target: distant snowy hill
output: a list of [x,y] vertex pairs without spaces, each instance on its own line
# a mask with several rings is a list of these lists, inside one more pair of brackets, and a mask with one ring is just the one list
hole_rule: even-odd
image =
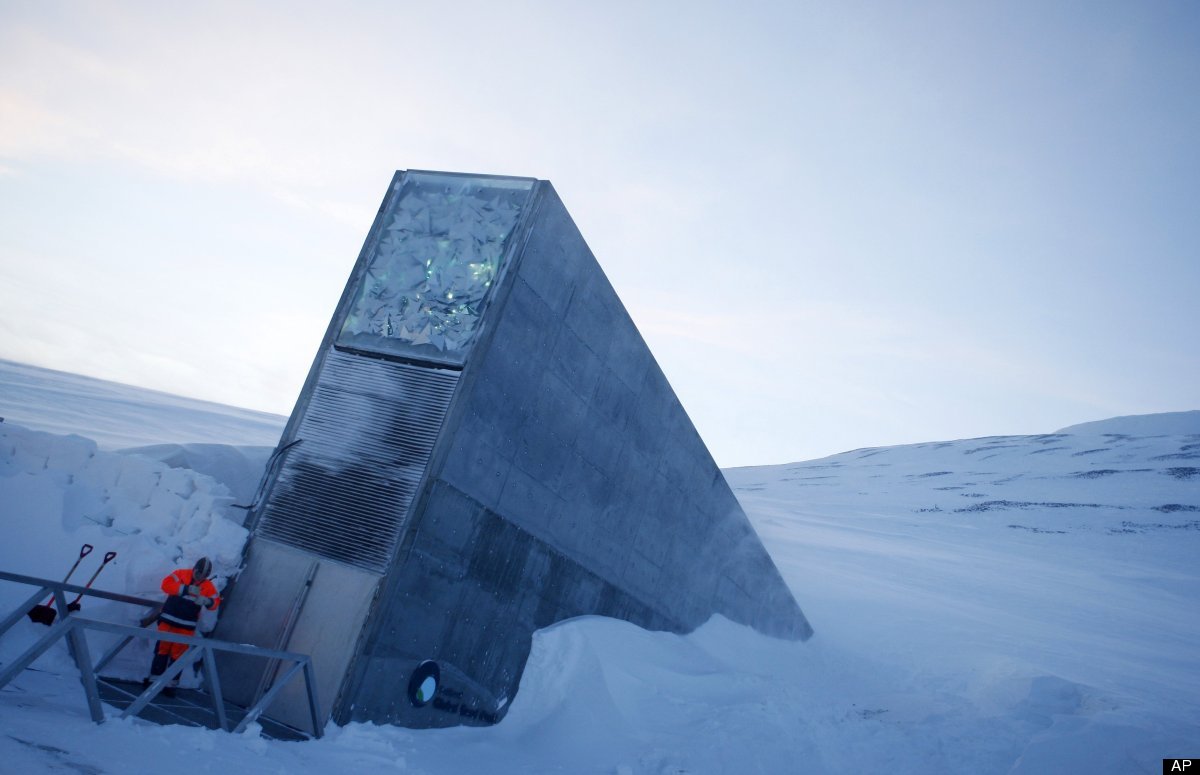
[[73,433],[92,439],[104,450],[162,444],[214,443],[239,446],[264,446],[275,448],[287,419],[279,415],[232,407],[0,359],[0,417],[33,429],[62,434]]
[[1157,435],[1177,435],[1200,434],[1200,410],[1119,417],[1075,425],[1060,429],[1057,433],[1085,435],[1117,434],[1142,436]]
[[[526,674],[507,718],[498,727],[419,731],[357,724],[334,728],[319,742],[291,743],[134,721],[91,724],[78,679],[64,649],[52,650],[0,694],[0,771],[160,773],[163,761],[200,761],[211,771],[302,773],[377,771],[527,773],[1155,773],[1163,757],[1195,755],[1200,744],[1200,562],[1200,434],[1188,412],[1090,423],[1047,435],[997,437],[857,450],[814,461],[726,471],[730,482],[817,632],[807,644],[776,641],[719,618],[683,637],[594,617],[564,622],[537,633]],[[163,572],[201,551],[215,556],[221,573],[233,572],[245,537],[236,492],[255,482],[283,423],[249,413],[111,385],[100,392],[84,378],[0,363],[0,509],[0,569],[60,577],[85,541],[120,554],[98,586],[149,595]],[[7,662],[45,631],[24,618],[0,643],[0,663]],[[0,582],[0,617],[22,602],[30,590]],[[145,648],[114,669],[135,676],[147,662]],[[128,618],[123,610],[89,603],[88,616]]]

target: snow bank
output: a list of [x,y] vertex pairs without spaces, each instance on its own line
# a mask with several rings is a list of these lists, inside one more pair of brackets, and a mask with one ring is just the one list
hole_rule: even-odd
[[135,594],[153,593],[165,572],[204,555],[212,558],[217,575],[227,575],[237,568],[248,532],[240,525],[245,513],[231,508],[234,498],[226,486],[201,473],[137,455],[101,451],[93,441],[77,436],[59,436],[0,422],[0,502],[5,503],[5,534],[25,546],[25,551],[4,551],[5,569],[41,576],[54,567],[69,568],[83,542],[95,545],[97,553],[116,551],[118,556],[103,578],[103,588]]
[[[1156,772],[1162,757],[1193,755],[1200,738],[1200,622],[1194,612],[1200,589],[1200,472],[1198,435],[1113,433],[991,438],[861,450],[816,461],[726,472],[731,484],[818,633],[808,644],[777,641],[718,618],[688,636],[643,631],[624,622],[588,617],[537,632],[522,683],[507,719],[496,727],[420,731],[360,724],[329,728],[321,742],[289,743],[132,721],[91,724],[78,681],[64,651],[53,652],[0,693],[0,768],[23,773],[53,771],[152,773],[181,758],[217,772],[315,773],[368,771],[530,773],[763,773]],[[53,436],[4,423],[0,425],[0,568],[44,576],[63,574],[83,541],[120,554],[98,587],[150,594],[164,572],[206,551],[229,573],[245,539],[229,488],[212,478],[257,480],[258,452],[182,445],[143,450],[160,458],[108,453],[79,436]],[[0,662],[45,630],[24,620],[0,644]],[[0,601],[14,606],[28,591],[0,583]],[[118,619],[124,611],[86,602],[86,613]],[[135,658],[124,669],[144,670],[147,659]],[[98,564],[94,554],[79,572],[85,576]]]
[[164,444],[130,448],[119,450],[124,454],[130,454],[159,461],[174,469],[190,470],[208,476],[228,488],[238,504],[249,505],[256,494],[265,467],[273,451],[273,447],[259,446],[232,446],[224,444],[196,443],[192,444]]
[[[248,533],[241,523],[245,512],[231,507],[234,499],[227,487],[204,474],[137,455],[101,451],[93,441],[74,435],[61,436],[24,428],[7,421],[0,424],[0,526],[6,539],[0,552],[0,569],[27,575],[61,579],[80,554],[83,543],[94,547],[70,580],[83,585],[100,566],[106,551],[117,555],[96,580],[94,588],[161,599],[160,580],[174,568],[191,565],[201,555],[212,559],[218,587],[237,569]],[[133,624],[145,611],[131,606],[85,598],[82,604],[89,616]],[[45,630],[26,620],[0,643],[0,659],[13,656]],[[148,646],[142,643],[115,665],[114,674],[140,677]],[[0,610],[6,614],[31,594],[31,587],[0,582]],[[215,621],[207,611],[200,628],[210,630]],[[48,663],[66,655],[63,647]],[[99,649],[108,641],[96,636]]]
[[279,415],[232,407],[0,359],[0,417],[29,428],[63,435],[79,434],[93,440],[104,450],[159,444],[206,443],[275,447],[288,418]]

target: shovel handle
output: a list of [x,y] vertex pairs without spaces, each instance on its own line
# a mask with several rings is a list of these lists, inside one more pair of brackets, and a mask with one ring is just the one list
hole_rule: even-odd
[[[93,574],[85,586],[84,589],[90,589],[93,583],[106,565],[117,556],[117,552],[110,551],[105,554],[101,565]],[[73,606],[72,610],[79,610],[79,604],[83,596],[81,591],[72,602],[68,605],[69,609]]]
[[[84,543],[81,547],[79,556],[68,572],[64,579],[64,583],[70,578],[78,567],[81,561],[93,551],[94,547],[90,544]],[[46,605],[48,606],[53,604],[55,597],[56,596],[52,595]]]

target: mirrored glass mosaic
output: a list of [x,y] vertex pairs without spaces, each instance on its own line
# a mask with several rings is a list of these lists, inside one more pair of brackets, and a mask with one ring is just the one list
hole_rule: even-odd
[[532,190],[533,180],[480,178],[416,173],[408,173],[390,211],[384,216],[384,225],[339,335],[340,345],[461,364],[477,332],[484,309],[501,270],[507,244]]

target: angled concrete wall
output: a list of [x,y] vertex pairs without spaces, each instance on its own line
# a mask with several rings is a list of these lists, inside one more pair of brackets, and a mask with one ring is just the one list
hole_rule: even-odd
[[[414,522],[403,561],[386,583],[385,598],[358,666],[356,711],[344,718],[381,720],[377,711],[394,694],[387,676],[406,673],[425,658],[455,665],[477,684],[478,697],[449,704],[497,706],[515,694],[534,630],[576,615],[598,614],[625,619],[648,628],[686,632],[718,613],[778,637],[807,638],[812,631],[679,402],[552,187],[544,183],[529,237],[493,313],[495,325],[466,368],[430,470],[428,490]],[[421,723],[437,713],[398,702],[390,712],[405,723]]]
[[[322,678],[323,706],[336,721],[365,720],[423,726],[493,722],[502,718],[517,690],[534,630],[570,617],[597,614],[622,618],[645,627],[686,633],[717,613],[780,638],[806,639],[812,631],[652,356],[549,182],[535,181],[506,242],[506,254],[466,348],[440,363],[426,340],[375,347],[365,335],[355,334],[373,353],[342,346],[348,311],[392,216],[403,208],[405,174],[399,172],[333,321],[281,446],[310,435],[309,449],[284,462],[266,493],[266,518],[255,531],[248,562],[297,594],[234,589],[227,614],[264,611],[268,602],[301,623],[282,628],[308,633],[325,617],[341,623],[341,646],[314,639],[328,668]],[[366,482],[362,509],[393,531],[391,560],[329,533],[352,534],[359,507],[351,503]],[[432,702],[417,707],[406,692],[412,672],[427,659],[440,665],[442,682]],[[374,462],[365,466],[360,452],[335,461],[346,441],[319,443],[332,422],[352,440],[374,433]],[[352,584],[356,599],[371,600],[362,616],[330,611],[329,580]],[[338,517],[304,513],[296,504],[331,501],[297,491],[297,483],[312,481],[337,494]],[[401,467],[387,451],[416,430],[426,439],[418,482],[411,458]],[[452,391],[436,414],[406,410],[432,380]],[[390,512],[386,494],[390,481],[417,481]],[[257,624],[238,624],[236,616],[227,633],[255,643]],[[271,516],[272,504],[290,504],[287,519]],[[285,640],[262,645],[299,648],[306,644]],[[343,572],[329,573],[327,563],[354,565]]]

